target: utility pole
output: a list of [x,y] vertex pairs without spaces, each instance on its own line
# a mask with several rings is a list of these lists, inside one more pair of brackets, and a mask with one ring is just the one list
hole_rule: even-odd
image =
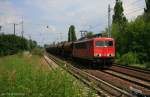
[[14,22],[14,36],[16,34],[15,29],[16,24]]
[[24,27],[23,16],[22,19],[22,23],[21,21],[22,26],[22,30],[21,33],[23,39],[24,30]]
[[111,37],[111,12],[110,3],[108,6],[108,37]]
[[29,35],[29,50],[31,50],[31,43],[32,39],[31,41],[31,35]]
[[0,33],[2,29],[2,28],[1,24],[0,27]]

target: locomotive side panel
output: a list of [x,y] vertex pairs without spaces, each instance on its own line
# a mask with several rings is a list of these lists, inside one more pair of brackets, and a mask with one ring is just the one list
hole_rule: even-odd
[[92,58],[93,52],[93,41],[84,41],[86,42],[82,42],[74,43],[73,50],[73,56],[79,58],[88,59]]

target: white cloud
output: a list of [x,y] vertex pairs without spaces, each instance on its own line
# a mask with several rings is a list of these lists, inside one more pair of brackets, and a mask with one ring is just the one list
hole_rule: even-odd
[[[84,0],[60,0],[62,1],[58,0],[36,0],[36,3],[33,4],[34,1],[32,0],[32,2],[30,3],[29,2],[28,0],[28,4],[30,4],[32,4],[37,7],[38,8],[42,9],[45,13],[46,15],[48,15],[43,18],[50,19],[50,18],[56,21],[63,22],[76,23],[80,23],[82,19],[83,20],[87,22],[90,21],[91,21],[98,17],[105,17],[103,16],[107,15],[107,6],[109,2],[110,1],[104,0],[91,0],[93,1],[89,0],[90,1]],[[100,2],[102,1],[103,3]],[[104,7],[106,8],[103,8]]]
[[0,13],[0,22],[1,24],[8,23],[18,22],[18,20],[21,16],[21,12],[14,6],[13,5],[11,2],[12,1],[6,0],[0,0],[0,10],[1,8]]
[[[25,30],[26,34],[29,34],[33,36],[31,37],[39,42],[43,41],[48,42],[57,40],[57,42],[60,38],[60,36],[58,33],[62,32],[63,40],[67,39],[68,26],[72,25],[72,24],[76,26],[77,36],[81,36],[80,35],[79,31],[82,30],[88,29],[90,25],[91,26],[94,27],[95,25],[99,25],[95,28],[91,29],[91,31],[100,32],[98,31],[104,30],[107,25],[107,12],[108,4],[111,4],[111,7],[114,7],[115,0],[23,0],[21,1],[23,6],[19,6],[16,2],[18,1],[8,0],[0,0],[0,24],[18,22],[21,20],[21,15],[25,16]],[[137,8],[143,4],[142,7],[144,4],[144,0],[140,1],[140,3],[134,4],[129,4],[131,3],[135,1],[136,0],[123,0],[124,4],[125,13],[130,13],[131,9]],[[132,19],[136,16],[143,13],[139,11],[133,14],[127,14],[128,19]],[[12,30],[12,26],[8,29]],[[49,26],[48,28],[45,26]]]
[[[31,0],[27,0],[26,4],[29,6],[32,6],[36,8],[44,13],[43,15],[39,16],[39,20],[41,19],[47,21],[49,21],[51,24],[51,20],[54,24],[56,30],[57,28],[57,32],[63,32],[65,36],[65,39],[67,39],[67,37],[68,27],[73,24],[74,25],[76,26],[77,35],[79,38],[80,34],[79,31],[82,30],[88,29],[90,27],[84,25],[89,25],[94,26],[98,24],[101,24],[97,27],[96,31],[95,29],[91,29],[93,30],[96,32],[98,32],[102,30],[106,27],[107,23],[107,10],[108,4],[114,2],[111,0]],[[55,36],[58,36],[56,33]],[[33,3],[34,2],[36,3]]]
[[[9,33],[13,33],[13,23],[19,23],[21,18],[21,12],[19,10],[18,11],[16,7],[14,7],[12,3],[10,2],[12,1],[6,0],[0,0],[0,25],[2,25],[2,32]],[[16,29],[16,31],[19,31],[20,30],[17,26]]]

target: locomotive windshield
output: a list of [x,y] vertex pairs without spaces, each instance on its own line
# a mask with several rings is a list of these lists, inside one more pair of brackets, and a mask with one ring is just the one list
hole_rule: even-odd
[[113,46],[113,41],[96,41],[96,45],[97,47],[102,46]]

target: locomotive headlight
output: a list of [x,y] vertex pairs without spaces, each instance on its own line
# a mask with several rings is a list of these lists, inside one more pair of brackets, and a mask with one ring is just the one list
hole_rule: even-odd
[[107,56],[110,56],[110,54],[107,54]]
[[103,55],[99,54],[94,54],[95,57],[101,57]]

